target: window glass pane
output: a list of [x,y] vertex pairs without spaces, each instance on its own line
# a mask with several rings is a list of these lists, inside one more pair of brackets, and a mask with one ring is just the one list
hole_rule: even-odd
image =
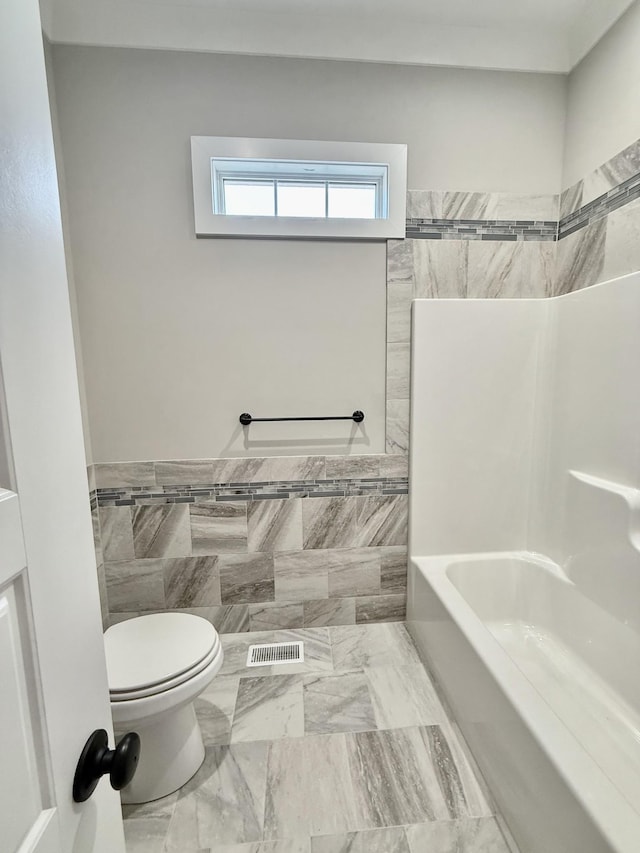
[[325,218],[325,184],[295,184],[278,182],[277,188],[278,196],[278,216],[289,217],[304,217]]
[[228,181],[224,180],[225,213],[229,215],[270,216],[275,216],[274,187],[273,182]]
[[352,185],[330,184],[328,191],[328,217],[336,218],[376,219],[376,184],[356,186]]

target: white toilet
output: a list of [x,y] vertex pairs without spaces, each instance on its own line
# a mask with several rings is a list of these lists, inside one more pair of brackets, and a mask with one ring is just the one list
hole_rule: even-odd
[[132,782],[120,792],[123,803],[143,803],[160,798],[178,789],[191,778],[204,760],[204,747],[193,704],[222,666],[223,652],[217,631],[206,619],[190,614],[168,612],[142,616],[111,626],[104,634],[111,707],[116,737],[130,730],[137,732],[141,739],[141,754],[136,774]]

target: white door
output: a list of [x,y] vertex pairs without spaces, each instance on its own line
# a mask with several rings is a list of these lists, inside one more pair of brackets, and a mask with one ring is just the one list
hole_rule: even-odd
[[73,803],[72,786],[75,767],[85,741],[94,729],[107,729],[113,746],[84,454],[81,419],[40,19],[37,0],[0,0],[0,379],[0,486],[11,491],[0,491],[0,848],[3,853],[124,853],[118,795],[103,778],[93,797],[83,804]]

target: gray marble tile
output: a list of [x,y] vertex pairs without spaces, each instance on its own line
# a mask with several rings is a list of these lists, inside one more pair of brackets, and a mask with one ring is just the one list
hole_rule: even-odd
[[347,497],[343,498],[310,498],[302,501],[303,521],[303,541],[305,549],[323,549],[355,546],[355,523],[358,498]]
[[607,225],[607,218],[603,218],[565,238],[557,242],[556,271],[554,289],[554,295],[562,295],[591,285],[601,280],[601,274],[604,266],[605,244]]
[[380,457],[380,477],[408,477],[408,459],[406,455],[388,453]]
[[245,502],[223,502],[207,501],[189,505],[189,509],[192,549],[193,555],[211,555],[225,553],[247,552],[248,533],[247,526],[247,510]]
[[[311,838],[311,853],[412,853],[409,848],[404,828],[400,827],[391,827],[377,830],[369,830],[338,835],[322,836]],[[445,853],[438,847],[421,847],[420,853],[432,850],[432,853]]]
[[556,244],[550,241],[543,242],[525,241],[510,242],[478,241],[469,241],[469,266],[467,296],[471,298],[506,298],[547,297],[553,295],[554,267]]
[[492,812],[462,747],[449,723],[445,722],[442,726],[432,725],[410,730],[419,733],[436,775],[449,818],[482,817],[491,816]]
[[290,551],[302,549],[302,500],[279,500],[257,501],[249,503],[247,508],[248,516],[248,551],[255,552]]
[[109,616],[109,625],[113,625],[139,616],[144,614],[140,611],[122,611],[124,612],[110,613]]
[[387,343],[387,399],[391,400],[408,399],[410,390],[409,386],[410,380],[410,346],[408,342],[402,343],[397,342],[393,343]]
[[273,603],[249,604],[250,631],[261,631],[294,628],[302,628],[304,624],[304,606],[302,602],[295,602],[291,603]]
[[356,521],[356,531],[357,543],[362,546],[406,546],[407,542],[408,507],[408,495],[389,495],[385,496],[359,497]]
[[445,192],[443,199],[443,219],[496,219],[499,193],[459,192]]
[[173,608],[183,612],[192,613],[206,619],[213,624],[219,634],[228,633],[239,633],[249,631],[249,605],[244,604],[240,605],[219,605],[204,607]]
[[213,480],[213,460],[202,460],[197,459],[191,460],[155,461],[155,473],[157,485],[173,485],[188,484],[192,485],[203,484],[212,484]]
[[302,837],[298,839],[287,839],[257,843],[245,845],[228,845],[218,846],[210,853],[310,853],[310,839],[306,837]]
[[258,457],[219,459],[212,460],[213,468],[213,482],[219,483],[242,482],[264,482],[280,480],[286,481],[293,480],[320,479],[324,478],[325,456],[306,456],[284,457]]
[[302,677],[298,675],[274,675],[269,678],[241,678],[236,701],[230,742],[261,741],[270,741],[282,738],[302,737],[305,732]]
[[97,565],[97,572],[100,600],[102,625],[104,631],[110,624],[110,620],[107,585],[106,584],[105,567],[103,563]]
[[391,594],[356,598],[356,624],[375,622],[403,622],[406,617],[406,594]]
[[354,626],[335,626],[328,629],[331,639],[334,668],[336,672],[349,671],[358,671],[368,667],[412,665],[422,666],[418,653],[404,625],[399,623],[381,623],[377,624]]
[[[318,672],[333,672],[333,665],[331,643],[328,628],[306,628],[302,629],[287,629],[246,634],[232,634],[220,635],[225,655],[221,675],[237,674],[247,678],[256,678],[274,675],[307,674]],[[251,668],[246,667],[247,652],[250,645],[271,642],[294,642],[303,641],[305,660],[301,664],[282,664]]]
[[357,819],[361,828],[396,826],[448,818],[449,812],[435,765],[421,728],[408,728],[390,731],[361,732],[345,735],[356,802]]
[[231,739],[231,731],[235,706],[240,680],[239,676],[227,676],[217,675],[195,702],[195,709],[205,746],[230,744]]
[[439,219],[443,218],[443,204],[444,192],[440,191],[410,190],[407,193],[407,218],[418,218]]
[[398,401],[387,401],[386,410],[386,445],[387,453],[392,454],[407,454],[409,445],[409,400],[400,400]]
[[163,853],[165,839],[174,810],[178,795],[175,793],[151,803],[123,806],[124,830],[127,853]]
[[377,666],[365,669],[377,727],[381,729],[390,729],[439,724],[446,722],[446,715],[428,674],[421,664],[400,665],[395,662],[393,665]]
[[425,853],[425,851],[437,851],[437,853],[509,853],[509,849],[495,820],[491,818],[468,820],[440,821],[406,827],[405,831],[409,845],[410,853]]
[[396,281],[413,281],[413,256],[412,241],[405,239],[400,240],[391,240],[387,241],[387,282]]
[[109,608],[110,614],[121,612],[159,610],[163,610],[165,606],[163,571],[163,562],[159,560],[142,560],[140,561],[110,562],[105,564],[105,574]]
[[171,559],[163,561],[165,600],[166,608],[180,608],[205,607],[221,604],[220,580],[216,557],[185,557]]
[[96,564],[99,565],[104,562],[99,514],[98,508],[97,507],[91,511],[94,546],[96,560]]
[[559,219],[562,219],[579,209],[583,203],[583,181],[581,180],[562,192],[560,198]]
[[222,604],[237,604],[274,601],[274,567],[272,554],[261,554],[221,555],[217,558],[220,575]]
[[380,467],[382,455],[361,455],[347,456],[341,455],[339,456],[326,456],[326,475],[327,479],[345,478],[359,478],[380,477]]
[[304,602],[304,627],[313,627],[339,625],[355,625],[355,598],[341,598],[339,599],[328,599]]
[[326,734],[340,732],[368,731],[377,727],[367,679],[364,673],[350,672],[336,675],[305,676],[304,681],[304,734]]
[[99,463],[94,465],[95,488],[117,488],[131,486],[155,485],[155,471],[153,462],[124,462],[120,463]]
[[410,341],[411,323],[411,303],[414,296],[414,284],[412,280],[387,281],[387,343],[396,342],[406,342]]
[[539,195],[535,194],[498,193],[495,210],[496,214],[495,218],[499,220],[513,220],[553,221],[558,219],[559,196],[554,194]]
[[261,841],[262,837],[266,782],[268,744],[255,742],[208,747],[203,765],[193,778],[181,790],[169,827],[166,840],[166,850],[179,853],[196,848],[210,848],[222,843],[240,843]]
[[127,506],[101,507],[99,511],[99,518],[103,555],[105,561],[128,560],[134,558],[134,550],[131,508]]
[[457,240],[431,240],[417,239],[408,241],[412,244],[414,264],[414,298],[464,298],[467,294],[467,285],[469,257],[469,241]]
[[326,736],[306,736],[303,741],[305,758],[310,771],[308,777],[308,795],[310,804],[309,827],[311,836],[334,834],[352,831],[360,828],[357,812],[357,808],[347,746],[347,738],[352,735],[339,734]]
[[[326,550],[311,550],[276,554],[274,558],[275,588],[275,596],[277,600],[289,602],[328,598],[328,572],[329,564]],[[313,503],[319,500],[325,499],[313,499]]]
[[389,546],[380,549],[381,573],[381,592],[389,594],[406,594],[407,584],[407,565],[408,559],[406,546]]
[[586,204],[602,195],[640,172],[640,139],[636,141],[585,177],[583,182],[584,186],[582,203]]
[[189,519],[189,506],[185,504],[166,504],[151,506],[134,506],[132,514],[134,551],[136,558],[178,557],[191,556],[191,535]]
[[309,812],[311,807],[308,794],[308,783],[309,769],[304,749],[305,739],[279,739],[269,744],[264,822],[264,839],[309,836]]
[[88,491],[90,492],[96,489],[96,480],[95,467],[92,463],[86,466],[87,479],[87,483]]
[[640,270],[640,199],[614,211],[608,217],[607,222],[603,270],[600,276],[601,280],[606,280]]
[[380,575],[381,571],[380,555],[377,548],[356,548],[333,551],[329,552],[329,567],[328,576],[329,598],[335,598],[379,594],[381,589]]

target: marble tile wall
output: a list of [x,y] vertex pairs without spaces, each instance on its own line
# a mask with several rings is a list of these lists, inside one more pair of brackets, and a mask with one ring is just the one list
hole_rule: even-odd
[[[100,548],[108,620],[115,621],[143,612],[170,609],[186,610],[205,616],[223,633],[403,620],[406,611],[407,461],[404,456],[372,455],[355,457],[292,457],[185,461],[95,466],[96,541]],[[247,477],[286,476],[289,480],[240,480]],[[179,477],[181,487],[169,482]]]

